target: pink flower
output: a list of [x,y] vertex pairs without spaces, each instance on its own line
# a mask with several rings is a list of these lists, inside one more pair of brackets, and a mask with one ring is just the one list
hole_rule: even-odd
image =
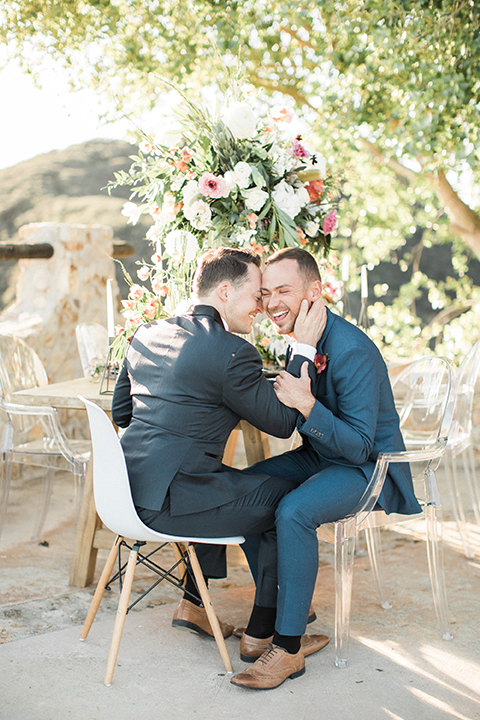
[[153,291],[159,296],[162,297],[168,295],[168,286],[164,283],[162,281],[161,277],[157,276],[157,277],[153,278],[151,282]]
[[143,266],[138,270],[137,271],[137,275],[140,280],[143,281],[147,280],[150,274],[150,270],[147,266]]
[[182,158],[184,162],[188,162],[192,159],[193,155],[191,151],[188,148],[184,147],[181,151]]
[[327,365],[329,359],[327,354],[322,354],[316,353],[315,356],[314,360],[314,364],[317,370],[317,374],[318,374],[324,371]]
[[324,234],[328,234],[332,232],[336,228],[337,224],[337,218],[335,209],[334,209],[328,213],[324,219],[323,226],[323,230]]
[[310,152],[304,148],[300,141],[300,136],[296,136],[298,137],[292,142],[292,151],[294,156],[298,158],[307,158],[310,156]]
[[135,308],[135,301],[133,300],[122,300],[121,302],[123,307],[128,310],[134,310]]
[[160,265],[162,261],[162,257],[160,253],[159,252],[155,252],[154,255],[151,256],[151,260],[153,264],[158,265]]
[[216,199],[217,198],[223,197],[226,190],[226,183],[223,177],[214,175],[210,173],[203,173],[199,180],[199,192],[205,196]]
[[151,298],[146,305],[144,309],[144,313],[145,317],[149,319],[153,319],[155,316],[157,308],[157,304],[158,302],[156,298]]
[[141,286],[135,284],[131,286],[129,293],[129,298],[136,300],[141,300],[139,299],[143,298],[144,292],[144,288]]
[[119,325],[116,325],[114,328],[114,333],[115,337],[118,337],[126,333],[126,331],[124,327]]
[[271,116],[274,121],[279,122],[283,122],[290,123],[293,117],[293,112],[290,108],[278,106],[271,109]]

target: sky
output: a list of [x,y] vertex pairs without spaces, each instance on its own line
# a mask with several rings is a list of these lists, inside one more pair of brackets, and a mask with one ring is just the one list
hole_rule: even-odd
[[53,150],[61,150],[73,144],[77,144],[95,138],[125,139],[128,129],[128,120],[111,123],[102,123],[99,119],[102,109],[94,90],[83,90],[72,93],[67,82],[66,74],[60,67],[43,71],[41,76],[42,88],[36,87],[31,77],[21,71],[19,67],[12,63],[0,72],[0,169],[12,166],[22,161]]

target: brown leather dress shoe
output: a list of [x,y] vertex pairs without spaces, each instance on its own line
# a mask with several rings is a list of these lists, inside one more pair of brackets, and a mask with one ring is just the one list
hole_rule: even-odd
[[[312,604],[309,611],[309,615],[307,620],[307,624],[309,624],[313,622],[317,619],[316,613]],[[246,629],[246,627],[236,627],[233,631],[233,635],[236,637],[241,638],[244,633],[245,633]]]
[[[172,626],[181,628],[185,628],[200,634],[214,637],[213,632],[207,616],[205,608],[196,606],[195,604],[183,598],[179,603],[174,613],[172,621]],[[219,621],[220,627],[224,637],[229,637],[233,631],[233,625]]]
[[301,650],[295,654],[290,654],[284,649],[274,645],[270,645],[269,649],[249,668],[245,672],[235,675],[231,678],[231,683],[244,687],[256,689],[271,689],[277,687],[281,684],[288,678],[295,678],[304,674],[305,670],[305,658]]
[[[245,662],[254,662],[267,650],[269,645],[272,641],[272,637],[265,639],[260,639],[249,636],[244,633],[241,639],[240,646],[240,658]],[[329,638],[325,635],[303,635],[301,639],[301,651],[305,657],[314,653],[326,646],[329,642]]]

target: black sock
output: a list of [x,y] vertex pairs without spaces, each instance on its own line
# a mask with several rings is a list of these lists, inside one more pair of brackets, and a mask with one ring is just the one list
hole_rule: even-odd
[[273,635],[276,617],[276,608],[263,607],[254,604],[248,625],[245,632],[248,635],[260,639],[265,639]]
[[301,636],[287,636],[279,634],[275,630],[272,643],[286,650],[290,654],[296,654],[299,652],[301,644]]
[[[184,599],[188,600],[198,607],[202,606],[202,602],[197,588],[192,576],[188,572],[186,582],[184,588]],[[206,584],[208,588],[208,577],[204,577]]]

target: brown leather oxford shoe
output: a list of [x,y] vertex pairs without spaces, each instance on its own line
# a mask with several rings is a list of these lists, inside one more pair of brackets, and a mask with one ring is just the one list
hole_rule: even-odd
[[[249,636],[244,633],[241,639],[240,646],[240,657],[243,661],[252,663],[256,660],[267,650],[269,645],[272,641],[272,637],[265,639],[260,639]],[[325,635],[310,635],[304,634],[301,639],[301,651],[305,657],[319,651],[329,643],[329,638]]]
[[269,649],[258,658],[253,665],[244,672],[234,675],[231,679],[231,683],[244,687],[255,689],[271,689],[279,686],[288,678],[295,678],[304,674],[305,670],[305,658],[301,650],[295,654],[290,654],[284,649],[274,645],[270,645]]
[[[174,613],[172,621],[172,626],[180,628],[184,628],[203,635],[213,637],[213,631],[207,616],[205,608],[196,606],[195,604],[183,598],[179,603]],[[229,637],[233,631],[233,625],[223,622],[219,620],[220,627],[224,637]]]

